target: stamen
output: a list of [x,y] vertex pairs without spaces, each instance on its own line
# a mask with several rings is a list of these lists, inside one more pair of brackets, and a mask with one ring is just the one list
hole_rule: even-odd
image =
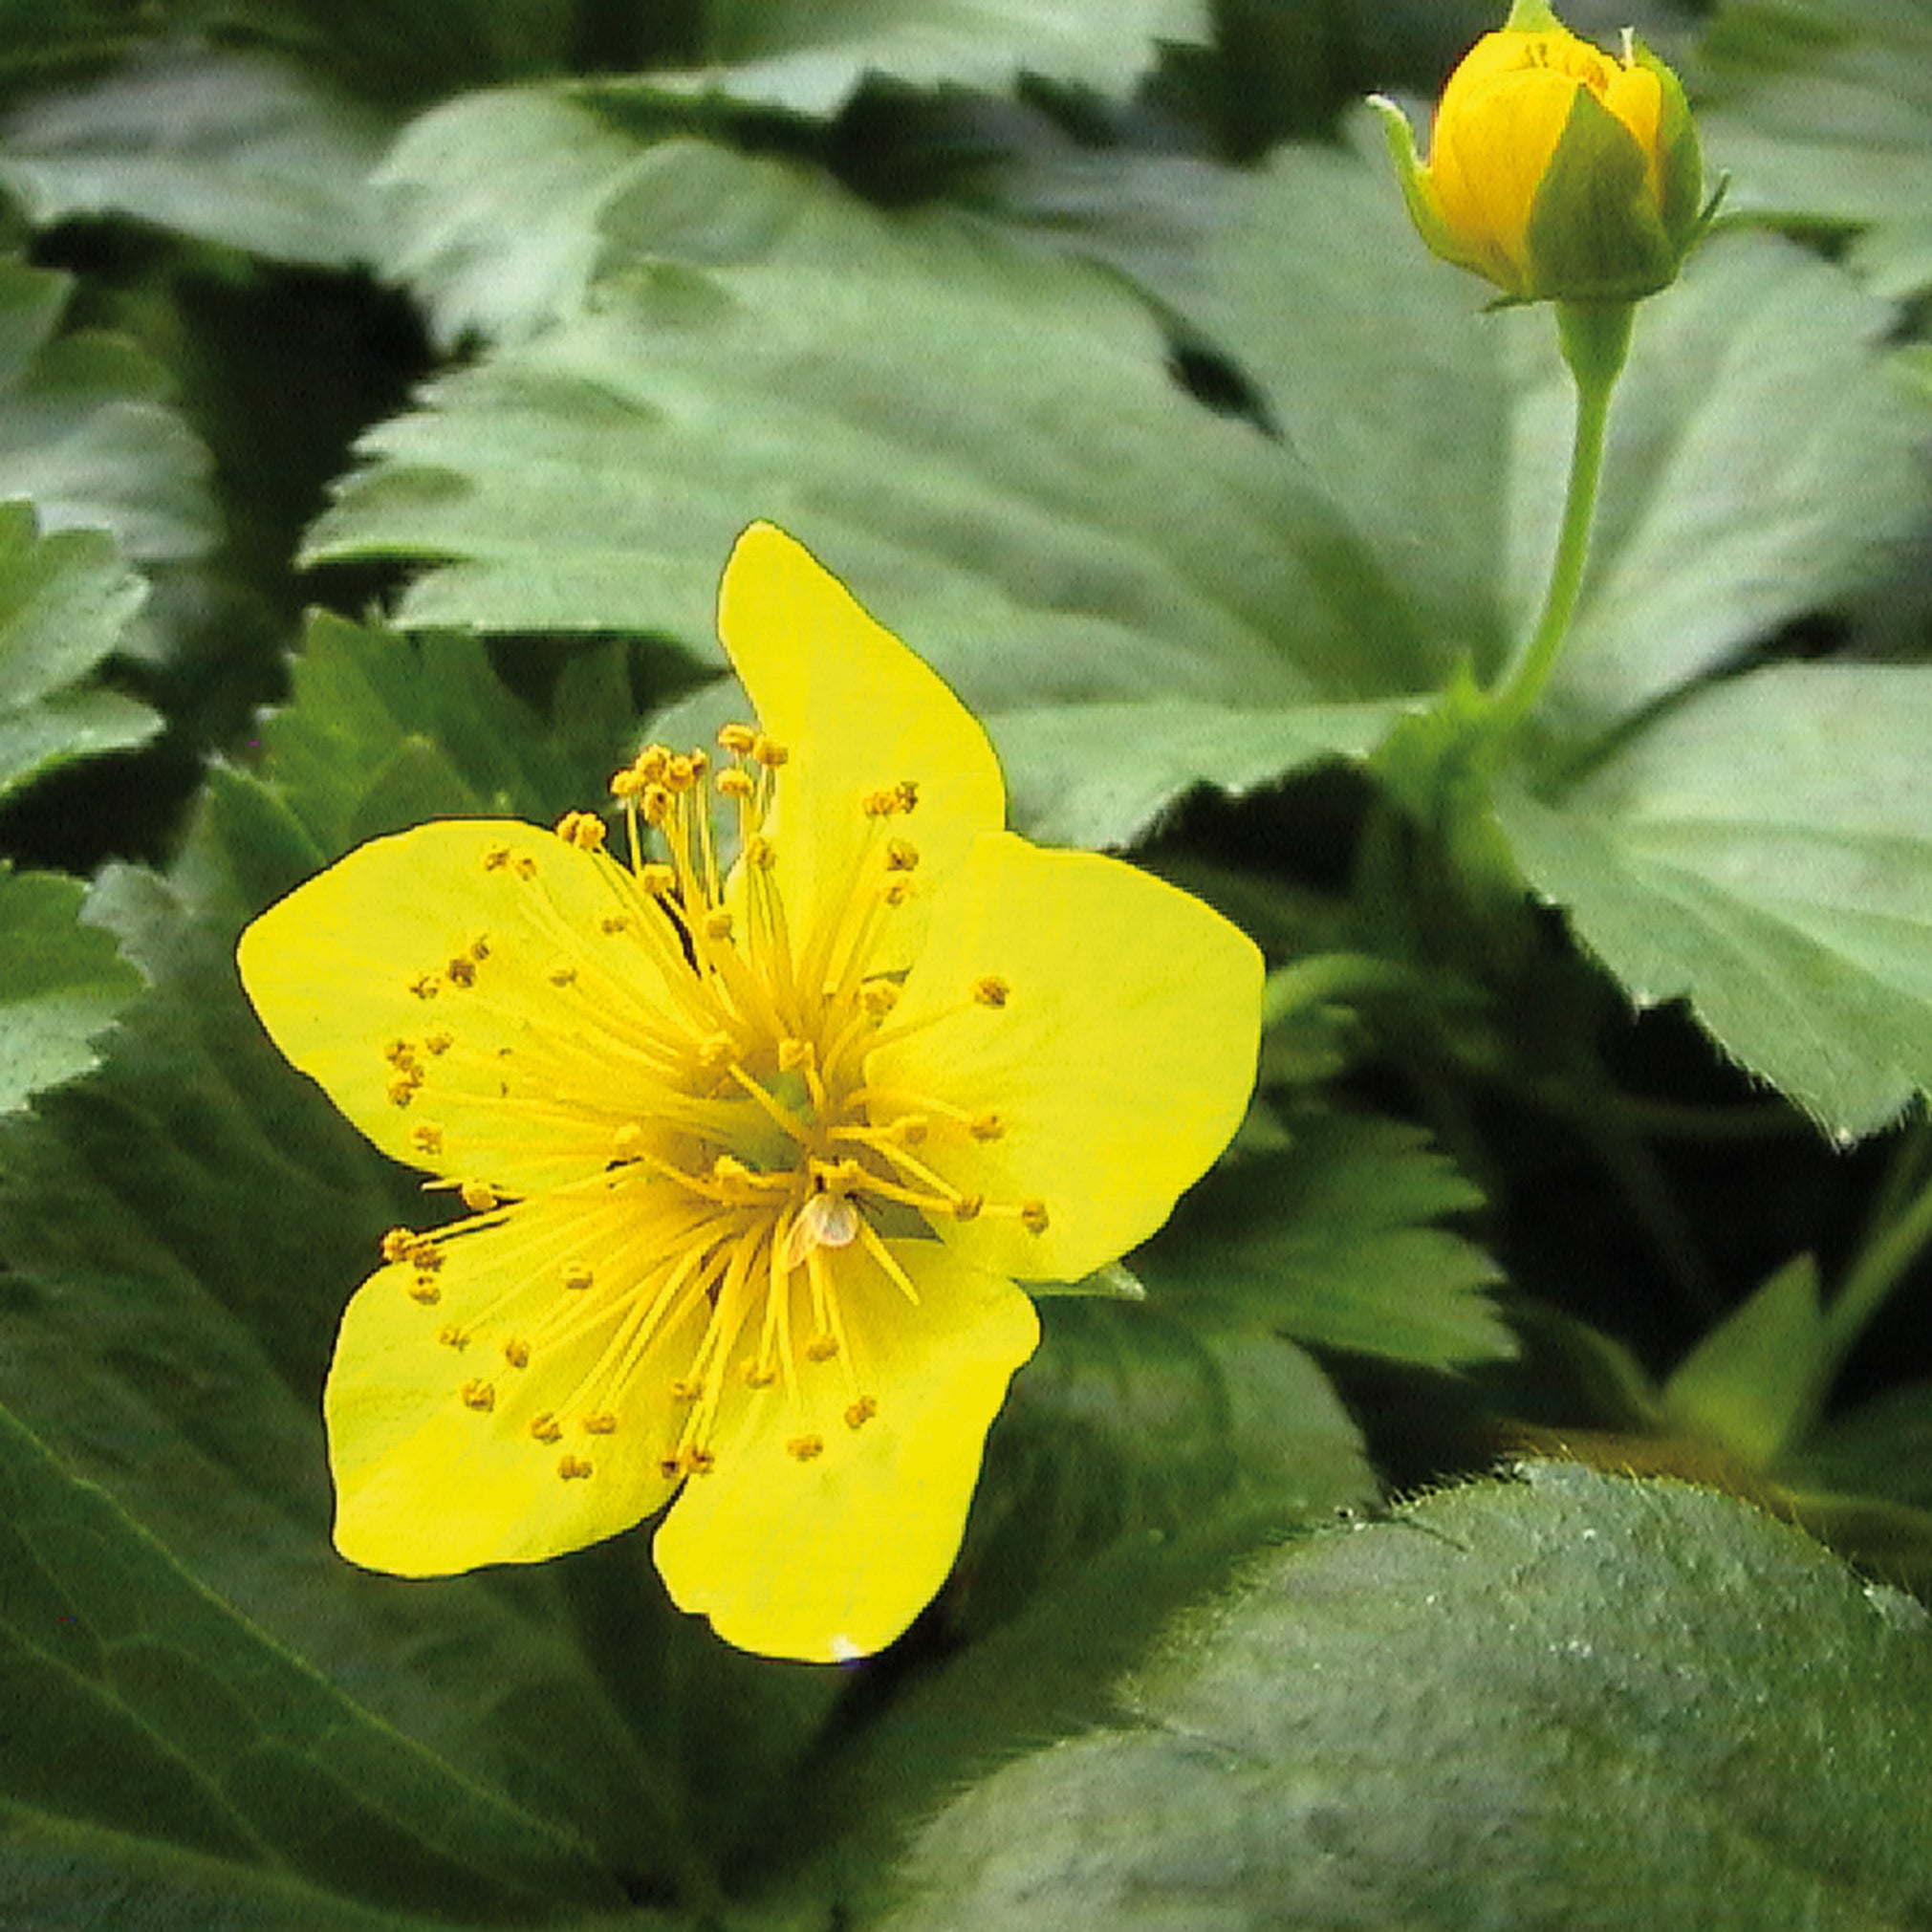
[[800,1462],[806,1462],[815,1459],[823,1453],[825,1444],[822,1437],[814,1434],[805,1434],[789,1439],[785,1444],[786,1452]]
[[588,1461],[567,1452],[558,1459],[557,1471],[559,1478],[566,1481],[587,1479],[594,1473],[594,1465]]
[[461,1400],[466,1407],[480,1413],[487,1413],[493,1410],[495,1402],[495,1392],[492,1384],[484,1380],[469,1380],[462,1384],[458,1392]]

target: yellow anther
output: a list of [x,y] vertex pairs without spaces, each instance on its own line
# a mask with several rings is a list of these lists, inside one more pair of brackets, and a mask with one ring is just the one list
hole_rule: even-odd
[[902,814],[910,814],[916,807],[919,801],[918,782],[910,778],[901,780],[893,790],[898,811]]
[[651,862],[643,865],[638,875],[639,884],[645,893],[653,897],[662,899],[673,896],[676,890],[676,874],[670,865],[661,862]]
[[752,727],[740,723],[727,723],[720,727],[716,735],[720,748],[735,756],[742,756],[752,751],[758,736]]
[[594,1473],[594,1465],[588,1461],[572,1454],[567,1453],[560,1457],[557,1465],[558,1476],[565,1481],[587,1479]]
[[706,913],[702,921],[702,929],[706,937],[714,942],[723,942],[730,939],[733,927],[733,916],[727,909],[714,908]]
[[614,1412],[601,1411],[585,1414],[581,1419],[581,1426],[586,1433],[595,1436],[608,1436],[616,1433],[619,1421]]
[[778,1042],[777,1062],[780,1073],[795,1073],[815,1065],[815,1051],[812,1042],[801,1037],[788,1036]]
[[609,781],[608,790],[613,797],[620,800],[635,797],[645,782],[636,767],[626,767],[614,773]]
[[1002,1117],[995,1112],[986,1112],[972,1118],[968,1124],[968,1130],[974,1139],[983,1141],[990,1141],[1000,1139],[1005,1131],[1005,1124]]
[[1043,1234],[1049,1226],[1049,1217],[1046,1205],[1038,1199],[1030,1199],[1021,1204],[1018,1211],[1021,1224],[1028,1231],[1035,1235]]
[[770,1387],[777,1381],[778,1374],[775,1366],[754,1359],[746,1360],[740,1371],[742,1378],[748,1386],[755,1389]]
[[465,1406],[479,1413],[486,1413],[493,1410],[495,1402],[495,1392],[492,1384],[485,1380],[473,1379],[464,1383],[459,1390],[460,1399]]
[[533,879],[538,868],[534,859],[528,852],[518,852],[511,854],[510,866],[520,879],[527,880]]
[[441,1301],[441,1291],[432,1275],[418,1273],[407,1292],[412,1299],[424,1306],[432,1306]]
[[822,1437],[814,1434],[809,1434],[791,1438],[785,1444],[786,1452],[800,1462],[807,1462],[814,1459],[823,1453],[825,1445]]
[[971,989],[972,997],[976,1003],[994,1009],[1005,1008],[1011,992],[1008,982],[995,975],[986,975],[974,981]]
[[713,1161],[711,1171],[712,1180],[727,1184],[752,1181],[752,1171],[743,1160],[727,1153],[721,1153]]
[[606,935],[616,935],[626,931],[631,923],[629,918],[626,914],[617,913],[602,915],[599,920],[599,930]]
[[861,983],[860,999],[867,1011],[876,1016],[882,1017],[893,1009],[900,997],[900,988],[894,982],[884,979],[872,979]]
[[460,1195],[465,1206],[472,1213],[488,1212],[500,1205],[500,1197],[495,1188],[486,1182],[472,1180],[462,1183]]
[[414,1064],[415,1045],[407,1039],[399,1037],[388,1042],[383,1049],[384,1058],[394,1066],[404,1067]]
[[482,856],[483,869],[488,872],[501,871],[510,865],[511,855],[510,846],[500,842],[492,842],[485,847]]
[[674,1481],[684,1474],[683,1465],[679,1456],[674,1454],[661,1457],[658,1463],[660,1476],[666,1481]]
[[461,1352],[468,1345],[469,1335],[458,1324],[450,1323],[440,1329],[436,1338],[439,1344]]
[[436,1272],[444,1267],[445,1256],[430,1236],[423,1235],[414,1238],[405,1256],[418,1270],[426,1272]]
[[434,999],[440,990],[440,982],[435,974],[423,973],[416,976],[406,983],[409,991],[422,1000]]
[[412,1149],[422,1155],[433,1157],[441,1155],[444,1145],[444,1132],[440,1125],[424,1121],[412,1128],[409,1139]]
[[390,1103],[399,1107],[407,1107],[423,1078],[419,1069],[397,1073],[388,1082],[385,1089],[386,1096]]
[[556,822],[556,835],[567,843],[581,850],[596,851],[603,846],[607,837],[607,827],[599,817],[586,812],[569,812]]
[[789,761],[789,750],[785,746],[759,731],[754,737],[750,749],[750,756],[761,766],[769,770],[777,770]]
[[710,1070],[725,1066],[736,1056],[735,1045],[728,1033],[717,1031],[697,1043],[696,1053],[700,1064]]
[[862,792],[859,801],[860,811],[866,816],[882,817],[891,815],[899,810],[897,792],[890,788],[879,788]]
[[589,1266],[576,1262],[565,1264],[561,1273],[562,1285],[566,1291],[575,1292],[589,1290],[594,1284],[594,1273]]
[[474,986],[476,975],[476,962],[466,953],[451,959],[445,968],[445,977],[450,984],[463,988]]
[[547,973],[547,978],[550,984],[560,988],[574,984],[578,977],[577,966],[568,963],[557,963],[550,967]]
[[415,1230],[400,1226],[389,1229],[381,1238],[380,1250],[383,1260],[392,1265],[409,1259],[420,1237]]
[[685,792],[692,789],[703,772],[703,766],[699,763],[698,754],[679,754],[672,755],[667,763],[662,782],[672,792]]
[[887,841],[885,848],[885,864],[888,871],[908,872],[914,870],[920,861],[917,848],[908,840],[896,837]]
[[802,1351],[807,1360],[816,1363],[821,1363],[835,1358],[839,1354],[839,1347],[836,1337],[828,1334],[820,1334],[808,1339]]
[[434,1056],[439,1056],[447,1052],[454,1043],[453,1035],[446,1031],[433,1031],[425,1036],[423,1043],[424,1050]]
[[553,1444],[561,1440],[563,1431],[553,1412],[545,1411],[533,1417],[529,1423],[530,1434],[538,1442],[547,1444]]
[[714,781],[714,789],[721,797],[747,800],[753,795],[755,788],[750,775],[740,768],[733,767],[721,771]]
[[761,834],[755,834],[746,839],[743,849],[743,857],[746,863],[756,870],[768,870],[775,860],[775,849],[771,841]]
[[658,784],[663,777],[671,756],[666,747],[660,744],[653,744],[640,750],[634,762],[634,769],[641,784]]
[[683,1473],[694,1475],[709,1473],[715,1466],[715,1456],[710,1450],[692,1444],[684,1447],[680,1453],[678,1460],[680,1468]]
[[849,1427],[856,1430],[879,1413],[877,1400],[870,1396],[860,1396],[844,1409],[844,1420]]
[[634,1161],[645,1144],[646,1134],[640,1123],[633,1121],[622,1124],[612,1135],[611,1148],[613,1158],[619,1161]]
[[520,1370],[525,1369],[529,1366],[532,1352],[529,1342],[519,1337],[513,1337],[505,1341],[502,1354],[510,1367]]
[[905,904],[912,895],[912,884],[910,879],[903,872],[890,875],[880,889],[879,897],[884,904],[894,907]]
[[699,1379],[674,1378],[669,1385],[669,1393],[673,1400],[694,1402],[701,1399],[704,1393],[704,1384]]
[[673,808],[673,793],[663,783],[644,786],[640,797],[640,810],[646,822],[658,828],[669,822]]
[[468,956],[472,961],[480,963],[488,958],[491,950],[488,933],[478,933],[472,937],[467,948]]
[[985,1205],[985,1196],[980,1194],[961,1195],[950,1206],[954,1219],[963,1222],[973,1220],[982,1212]]

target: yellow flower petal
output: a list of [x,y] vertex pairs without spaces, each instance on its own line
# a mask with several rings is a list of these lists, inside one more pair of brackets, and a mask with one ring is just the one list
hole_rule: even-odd
[[336,1545],[354,1563],[402,1575],[448,1574],[483,1564],[544,1559],[628,1529],[661,1506],[676,1485],[660,1468],[684,1418],[671,1389],[706,1324],[705,1295],[673,1297],[662,1327],[651,1327],[652,1307],[682,1235],[676,1215],[642,1211],[637,1197],[603,1190],[522,1203],[436,1245],[433,1270],[406,1261],[381,1269],[361,1286],[344,1313],[324,1400],[336,1493]]
[[1458,112],[1451,112],[1447,92],[1436,124],[1429,165],[1445,223],[1493,279],[1520,289],[1528,271],[1528,228],[1535,197],[1574,104],[1578,83],[1564,73],[1546,67],[1527,67],[1502,73],[1462,93]]
[[[960,862],[976,833],[1004,825],[1005,794],[997,760],[979,724],[933,671],[871,618],[795,539],[761,522],[739,537],[722,579],[718,622],[721,639],[765,728],[790,754],[779,777],[777,809],[767,827],[795,952],[839,924],[868,855],[888,832],[908,841],[919,855],[910,895],[869,957],[874,971],[902,966],[916,952],[924,923],[923,903],[933,885]],[[886,822],[865,814],[861,800],[906,782],[916,786],[915,809]]]
[[602,1167],[616,1128],[649,1110],[656,1087],[646,1059],[674,998],[663,969],[664,928],[618,865],[534,826],[481,819],[437,821],[362,846],[271,907],[244,932],[237,954],[245,988],[275,1044],[385,1153],[418,1167],[520,1194],[575,1180]]
[[[942,1584],[957,1552],[988,1429],[1014,1371],[1037,1346],[1039,1324],[1030,1300],[1009,1283],[972,1269],[934,1242],[894,1242],[888,1248],[919,1294],[917,1307],[857,1243],[835,1254],[850,1355],[802,1368],[792,1396],[781,1385],[748,1392],[722,1420],[714,1469],[690,1481],[655,1537],[654,1560],[680,1607],[706,1615],[721,1637],[741,1648],[771,1656],[830,1662],[874,1653],[901,1634]],[[853,1410],[854,1401],[870,1397],[877,1411]]]
[[[1020,1279],[1076,1278],[1147,1238],[1234,1134],[1251,1090],[1258,1053],[1263,962],[1252,942],[1199,901],[1121,862],[1094,854],[1042,850],[1010,834],[986,836],[936,905],[928,945],[906,980],[891,1037],[867,1061],[869,1084],[930,1096],[965,1118],[997,1115],[998,1136],[937,1135],[919,1151],[946,1181],[989,1204],[978,1219],[941,1226],[948,1245],[980,1266]],[[1045,1204],[1048,1226],[1037,1233],[993,1208],[1032,1200]],[[986,979],[1001,982],[1002,1003],[983,1004],[972,989]]]

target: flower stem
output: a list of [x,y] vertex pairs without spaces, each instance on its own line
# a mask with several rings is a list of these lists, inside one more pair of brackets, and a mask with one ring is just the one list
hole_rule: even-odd
[[1511,732],[1530,711],[1550,678],[1565,640],[1583,577],[1598,488],[1611,396],[1625,360],[1635,315],[1635,304],[1555,304],[1561,350],[1577,387],[1577,405],[1567,495],[1544,606],[1536,627],[1515,666],[1490,694],[1489,727],[1499,736]]

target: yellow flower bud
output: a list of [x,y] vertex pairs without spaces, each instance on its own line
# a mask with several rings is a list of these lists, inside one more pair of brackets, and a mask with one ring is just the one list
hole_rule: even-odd
[[1702,207],[1702,164],[1687,104],[1677,76],[1626,30],[1620,54],[1609,54],[1564,29],[1544,0],[1517,0],[1504,28],[1481,38],[1448,79],[1437,108],[1427,165],[1420,163],[1410,124],[1389,101],[1377,100],[1410,213],[1432,251],[1487,278],[1514,299],[1588,303],[1632,302],[1669,284],[1712,211]]

